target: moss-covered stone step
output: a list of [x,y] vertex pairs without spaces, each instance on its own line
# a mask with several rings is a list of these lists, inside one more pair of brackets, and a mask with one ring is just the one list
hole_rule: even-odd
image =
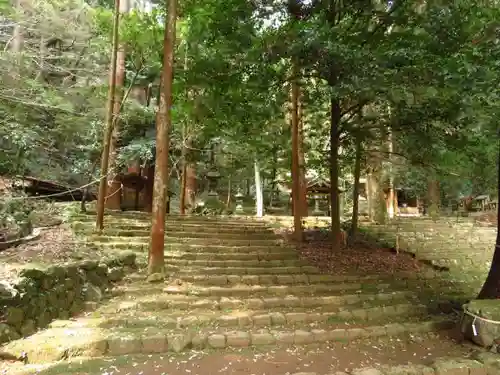
[[[191,224],[222,225],[241,226],[259,228],[268,228],[269,224],[264,221],[242,217],[241,218],[235,217],[227,217],[219,216],[213,217],[191,216],[182,216],[168,215],[166,219],[166,223],[172,223]],[[133,220],[144,222],[151,222],[151,214],[145,215],[135,212],[131,213],[127,212],[125,213],[106,215],[104,221],[106,226],[117,222]],[[95,222],[95,215],[87,214],[89,215],[76,215],[72,216],[73,221],[91,222]]]
[[[198,232],[209,233],[232,234],[244,234],[248,235],[259,234],[273,234],[274,232],[270,229],[266,227],[247,227],[243,225],[229,225],[219,224],[215,226],[210,223],[208,224],[196,224],[174,223],[166,222],[166,232]],[[146,230],[149,231],[152,223],[140,221],[130,222],[119,221],[115,222],[109,223],[108,222],[104,230],[105,232],[110,228],[116,230],[129,231],[138,230],[142,231]],[[71,223],[71,227],[76,231],[86,231],[95,232],[95,226],[93,222],[86,222],[78,221]]]
[[[284,254],[292,254],[296,255],[297,251],[293,248],[289,246],[235,246],[216,244],[201,244],[179,243],[165,242],[165,252],[168,256],[169,251],[176,252],[182,251],[187,253],[189,252],[197,254],[210,253],[225,253],[244,254],[253,253]],[[140,242],[136,240],[127,242],[122,240],[118,242],[114,241],[107,242],[93,241],[82,242],[82,243],[108,249],[124,249],[141,252],[148,251],[149,242],[144,240]]]
[[112,291],[116,295],[125,294],[132,295],[145,295],[152,293],[156,290],[169,294],[189,295],[203,297],[203,296],[222,297],[252,297],[250,296],[275,297],[293,295],[312,295],[316,296],[323,295],[334,295],[360,293],[376,293],[401,290],[406,287],[404,282],[396,286],[389,284],[383,284],[379,283],[373,284],[368,283],[364,284],[351,282],[326,284],[322,283],[312,284],[305,283],[301,284],[284,285],[277,285],[274,283],[249,285],[237,284],[203,285],[202,283],[194,285],[192,284],[185,284],[174,286],[153,286],[145,284],[134,284],[134,286],[117,287]]
[[289,262],[298,259],[298,255],[295,251],[289,252],[249,252],[245,253],[237,252],[227,252],[229,253],[221,252],[205,252],[201,253],[191,252],[182,252],[166,251],[165,260],[186,261],[270,261]]
[[194,295],[151,293],[147,295],[123,295],[113,298],[104,306],[98,310],[110,314],[123,311],[134,311],[132,315],[136,315],[135,311],[164,311],[168,314],[173,314],[173,310],[181,310],[194,311],[207,310],[212,312],[221,310],[242,313],[246,310],[254,311],[276,309],[287,312],[295,312],[300,308],[311,310],[320,308],[329,311],[344,310],[348,306],[359,305],[358,308],[385,305],[402,304],[409,301],[415,303],[419,300],[415,293],[405,291],[392,291],[375,293],[368,292],[337,295],[312,296],[294,295],[267,297],[242,297],[198,296]]
[[166,256],[165,259],[166,264],[178,266],[201,267],[216,267],[214,268],[226,267],[231,268],[236,267],[241,268],[256,267],[260,268],[279,267],[308,267],[309,263],[305,261],[296,259],[288,260],[261,260],[257,259],[249,260],[240,260],[228,259],[224,260],[200,259],[195,260],[189,259],[178,259],[180,258]]
[[[253,233],[247,233],[243,232],[239,233],[224,233],[208,231],[191,232],[181,231],[177,231],[173,228],[166,231],[166,238],[202,238],[211,239],[213,238],[223,240],[246,240],[250,241],[259,240],[275,240],[279,239],[273,232],[266,233],[259,232]],[[107,228],[98,235],[108,236],[127,237],[127,238],[134,237],[148,237],[150,234],[150,230],[146,229],[141,230],[137,229],[133,230],[125,230],[123,229]],[[97,233],[92,229],[81,229],[77,232],[80,233],[90,235],[94,235]]]
[[140,328],[111,329],[82,327],[76,322],[73,326],[47,329],[27,338],[12,342],[3,349],[16,356],[26,353],[31,363],[53,362],[74,357],[82,357],[115,356],[138,353],[147,353],[180,352],[192,349],[220,349],[228,347],[246,347],[278,344],[283,345],[300,345],[333,341],[343,341],[369,337],[393,336],[409,333],[421,333],[446,329],[457,323],[446,318],[441,318],[413,323],[394,323],[382,325],[362,325],[349,328],[330,328],[332,329],[306,327],[302,329],[252,329],[238,330],[221,328],[216,330],[210,329],[189,329],[161,330],[156,327]]
[[194,275],[206,276],[215,275],[269,275],[267,274],[276,275],[305,274],[315,274],[319,273],[318,269],[313,266],[266,266],[254,267],[256,266],[248,267],[230,267],[226,266],[222,267],[208,267],[191,265],[189,266],[169,266],[172,270],[176,267],[178,271],[175,275],[180,278],[188,277]]
[[387,323],[397,321],[419,320],[417,319],[429,317],[429,309],[424,305],[416,303],[401,303],[388,306],[381,304],[366,307],[353,305],[346,309],[321,307],[313,310],[297,307],[295,311],[278,309],[248,311],[194,311],[190,313],[173,311],[154,311],[132,310],[109,314],[93,313],[92,315],[69,321],[56,321],[50,325],[51,329],[69,326],[88,327],[95,327],[122,330],[128,328],[141,328],[156,327],[160,329],[201,329],[238,328],[242,329],[261,328],[292,328],[299,329],[305,326],[325,327],[344,327],[348,325],[364,325],[368,322]]
[[[256,246],[260,247],[267,246],[278,246],[283,244],[283,240],[279,239],[258,240],[240,239],[223,239],[214,237],[210,238],[169,237],[168,232],[165,237],[165,243],[185,244],[188,243],[191,245],[215,245],[238,246]],[[131,238],[127,237],[112,236],[100,235],[92,235],[87,238],[92,242],[129,242]],[[145,244],[149,243],[149,236],[134,236],[134,242],[141,242]]]

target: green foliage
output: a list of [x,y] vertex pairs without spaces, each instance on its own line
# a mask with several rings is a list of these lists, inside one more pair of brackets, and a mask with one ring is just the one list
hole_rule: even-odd
[[[420,7],[411,2],[395,0],[390,10],[384,3],[372,1],[317,2],[295,1],[297,7],[291,9],[281,1],[253,2],[211,0],[201,3],[194,1],[181,2],[176,47],[173,115],[170,153],[172,177],[179,173],[183,145],[189,140],[188,160],[195,163],[201,179],[208,169],[210,144],[217,143],[216,162],[222,175],[221,184],[227,186],[230,177],[237,190],[253,173],[253,160],[257,156],[267,185],[290,179],[291,149],[288,108],[290,80],[300,80],[303,118],[305,159],[310,175],[328,178],[330,100],[339,100],[341,107],[341,169],[344,180],[352,179],[355,139],[360,137],[368,150],[375,150],[382,159],[383,183],[388,179],[391,164],[396,185],[412,186],[418,196],[425,196],[429,174],[436,174],[441,183],[442,194],[451,199],[462,194],[495,193],[495,176],[491,172],[496,162],[496,133],[500,102],[496,85],[500,76],[500,54],[496,22],[500,17],[500,8],[487,2],[457,1],[453,2],[429,1]],[[6,83],[0,90],[0,145],[5,152],[0,155],[0,172],[6,174],[29,174],[83,183],[99,156],[104,116],[111,35],[112,3],[62,0],[57,2],[31,4],[37,12],[27,14],[10,9],[10,17],[18,19],[30,28],[23,51],[0,51],[1,79]],[[125,90],[131,83],[139,91],[151,86],[153,97],[149,107],[132,92],[120,115],[119,164],[125,165],[132,160],[150,162],[154,159],[155,111],[160,84],[165,10],[162,4],[150,13],[134,11],[121,16],[120,41],[126,52]],[[393,132],[394,154],[390,165],[385,140],[389,126]],[[54,35],[60,35],[60,45],[43,49],[43,43]],[[299,63],[300,77],[291,77],[291,60]],[[289,12],[299,12],[298,20]]]

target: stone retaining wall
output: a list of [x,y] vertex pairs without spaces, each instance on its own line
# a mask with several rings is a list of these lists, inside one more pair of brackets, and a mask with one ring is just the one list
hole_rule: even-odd
[[361,223],[361,229],[375,239],[384,246],[396,247],[396,241],[400,250],[414,254],[417,259],[430,261],[434,265],[440,267],[455,267],[460,268],[473,266],[485,270],[489,268],[496,237],[496,229],[475,226],[472,222],[457,222],[442,220],[435,222],[429,220],[416,219],[412,220],[397,221],[384,225]]
[[83,311],[87,303],[99,302],[102,298],[105,290],[110,287],[111,283],[122,279],[126,272],[136,268],[136,255],[131,252],[124,252],[115,256],[99,261],[89,260],[63,264],[44,268],[28,267],[21,271],[19,279],[11,283],[0,281],[0,344],[33,334],[37,329],[46,327],[53,319],[66,319]]

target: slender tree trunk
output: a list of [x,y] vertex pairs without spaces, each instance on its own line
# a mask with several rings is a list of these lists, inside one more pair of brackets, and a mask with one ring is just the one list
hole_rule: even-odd
[[361,138],[358,136],[356,139],[356,150],[355,163],[354,176],[353,199],[353,207],[351,225],[350,231],[350,235],[353,239],[356,236],[358,227],[359,213],[359,198],[360,184],[359,182],[361,174],[362,145]]
[[299,127],[298,132],[298,151],[299,169],[300,191],[299,198],[301,214],[301,217],[307,217],[308,215],[307,189],[306,170],[304,150],[304,132],[303,101],[301,100],[302,94],[301,96],[299,92],[298,119],[298,123]]
[[[110,143],[109,160],[108,164],[111,169],[116,168],[117,158],[117,146],[120,130],[120,117],[121,103],[124,93],[125,71],[125,63],[126,53],[124,44],[120,44],[117,53],[116,76],[116,86],[113,112],[114,118],[114,124]],[[107,177],[109,187],[106,194],[110,197],[105,202],[105,207],[111,209],[117,210],[120,209],[121,203],[121,194],[116,193],[122,186],[114,181],[116,174],[112,174]],[[129,0],[120,0],[119,12],[122,14],[129,12]]]
[[[500,219],[500,204],[497,204],[497,235],[495,249],[489,273],[483,286],[477,298],[478,299],[496,299],[500,298]],[[500,141],[498,143],[498,179],[497,184],[498,196],[500,199]],[[498,135],[500,140],[500,130]]]
[[116,72],[118,47],[119,29],[119,18],[120,0],[115,0],[113,31],[113,41],[110,71],[110,81],[108,93],[108,98],[106,118],[106,128],[104,133],[103,148],[101,159],[100,174],[100,180],[97,207],[96,229],[102,230],[104,226],[104,211],[106,194],[109,154],[114,121],[114,106],[116,83]]
[[[187,139],[187,123],[184,121],[182,129],[182,171],[181,184],[180,207],[180,214],[185,216],[186,201],[187,167],[187,161],[186,159],[188,151],[186,145]],[[188,49],[188,45],[186,41],[184,55],[184,68],[183,66],[184,73],[187,73]],[[189,92],[187,87],[185,93],[186,100],[189,100]]]
[[262,217],[264,212],[263,207],[263,190],[260,172],[260,168],[257,157],[256,159],[255,157],[254,162],[255,181],[256,197],[256,216],[258,217]]
[[[292,82],[291,94],[292,108],[291,120],[292,132],[292,166],[291,170],[292,180],[292,202],[294,221],[294,236],[297,241],[303,241],[303,231],[301,217],[300,193],[301,191],[299,161],[299,123],[298,110],[299,88],[298,83],[296,78]],[[297,64],[293,62],[293,70],[292,75],[297,78],[298,72]]]
[[332,244],[335,249],[340,248],[342,240],[341,236],[340,217],[339,181],[339,163],[338,156],[340,132],[340,122],[341,118],[340,111],[341,109],[339,100],[332,98],[331,101],[330,148],[330,187],[331,221]]
[[156,159],[153,197],[152,218],[151,239],[149,255],[148,274],[164,274],[164,247],[165,223],[167,204],[168,180],[169,136],[171,125],[172,92],[174,52],[176,32],[176,4],[177,0],[169,0],[168,4],[167,19],[167,24],[165,30],[164,47],[163,70],[160,100],[156,122]]

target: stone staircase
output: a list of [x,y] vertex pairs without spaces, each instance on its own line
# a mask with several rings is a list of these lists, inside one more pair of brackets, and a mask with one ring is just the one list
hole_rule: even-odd
[[[169,279],[162,283],[146,283],[143,270],[128,276],[125,281],[115,287],[106,299],[92,311],[69,320],[54,321],[48,328],[27,338],[11,342],[5,349],[12,353],[27,352],[31,362],[49,362],[76,357],[116,356],[141,353],[181,352],[196,349],[213,349],[306,344],[431,332],[446,330],[455,324],[455,316],[441,313],[439,300],[453,290],[453,286],[438,279],[432,270],[416,274],[405,273],[388,275],[325,275],[299,258],[295,249],[288,245],[263,222],[232,218],[209,218],[168,216],[165,259]],[[93,231],[94,215],[75,216],[72,226],[86,244],[105,249],[119,249],[135,251],[146,261],[148,248],[149,218],[142,213],[116,213],[105,216],[106,229],[98,235]]]

